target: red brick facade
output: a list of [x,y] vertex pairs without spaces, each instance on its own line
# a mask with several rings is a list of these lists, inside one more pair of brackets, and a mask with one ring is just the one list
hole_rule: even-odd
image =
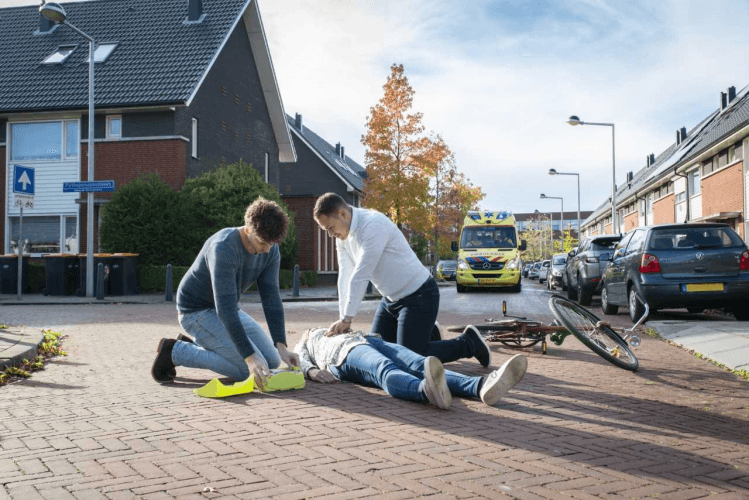
[[653,224],[674,223],[675,221],[674,195],[673,193],[656,200],[653,204]]
[[[743,162],[739,162],[733,165],[702,179],[702,216],[708,216],[721,212],[742,212],[744,200],[743,193]],[[735,227],[738,233],[743,237],[744,233],[743,224],[744,218],[740,216],[737,220],[728,223],[736,222]]]
[[638,212],[633,212],[625,216],[624,221],[625,229],[625,233],[637,227],[638,225]]
[[313,217],[313,210],[318,197],[290,197],[283,200],[295,214],[294,218],[297,240],[299,244],[299,249],[297,260],[300,270],[315,270],[321,272],[338,272],[335,239],[322,232]]

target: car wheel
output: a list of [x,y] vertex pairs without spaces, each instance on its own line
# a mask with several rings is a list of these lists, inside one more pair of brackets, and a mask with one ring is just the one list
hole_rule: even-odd
[[592,291],[585,287],[582,280],[578,274],[578,282],[577,289],[578,303],[583,306],[589,306],[592,301]]
[[568,299],[572,301],[576,301],[578,297],[577,290],[577,289],[572,286],[571,282],[569,283],[568,284],[567,291],[567,295]]
[[698,307],[688,307],[687,310],[690,313],[694,314],[698,313],[702,313],[705,309],[706,308]]
[[605,283],[601,292],[601,296],[602,310],[605,315],[616,315],[618,312],[618,306],[610,304],[608,300],[608,292],[606,288]]
[[644,314],[645,311],[644,306],[638,299],[634,286],[631,286],[628,292],[629,316],[633,323],[637,322]]
[[466,289],[467,288],[457,283],[457,280],[456,282],[456,287],[457,293],[464,293]]
[[749,321],[749,312],[746,308],[742,307],[736,307],[731,310],[732,313],[736,319],[736,320],[741,321]]

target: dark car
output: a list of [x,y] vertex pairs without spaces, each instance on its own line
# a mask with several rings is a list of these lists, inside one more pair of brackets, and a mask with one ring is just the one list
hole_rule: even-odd
[[547,288],[552,291],[557,286],[564,288],[562,277],[563,272],[564,274],[567,257],[567,253],[562,253],[558,254],[553,254],[551,261],[551,266],[547,269],[546,278]]
[[570,300],[576,300],[582,305],[590,305],[593,294],[597,292],[605,269],[611,259],[616,246],[622,238],[621,234],[615,235],[602,235],[589,237],[583,240],[578,249],[569,252],[566,267],[563,285],[567,286],[567,295]]
[[616,314],[619,306],[627,306],[633,322],[645,313],[642,301],[646,301],[651,311],[663,308],[686,308],[690,312],[700,312],[706,308],[727,308],[739,321],[749,320],[749,310],[746,306],[746,301],[749,296],[749,252],[746,245],[735,231],[725,224],[709,223],[652,225],[634,229],[620,241],[604,274],[602,292],[602,307],[605,314]]
[[437,279],[443,279],[447,281],[456,281],[456,275],[457,261],[453,260],[442,260],[438,262],[436,269],[436,275]]
[[523,269],[522,274],[523,277],[528,277],[529,272],[533,265],[532,263],[528,263],[530,264],[526,264]]

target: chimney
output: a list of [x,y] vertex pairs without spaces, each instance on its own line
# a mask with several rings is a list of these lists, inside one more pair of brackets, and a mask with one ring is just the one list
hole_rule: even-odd
[[54,27],[55,23],[50,20],[46,19],[40,12],[39,17],[39,31],[40,33],[44,33],[48,32]]
[[338,143],[337,143],[335,147],[335,151],[337,156],[340,156],[341,152],[341,146],[340,142]]
[[679,145],[685,140],[687,133],[686,134],[686,129],[687,128],[683,127],[681,129],[677,129],[676,134],[676,144]]
[[628,183],[632,182],[633,178],[633,172],[631,171],[627,173],[627,181]]
[[194,22],[199,20],[203,14],[203,7],[202,0],[188,0],[188,21]]
[[654,154],[651,153],[649,156],[649,165],[651,165],[652,166],[655,162],[655,158]]
[[732,86],[727,89],[728,97],[728,103],[732,102],[735,99],[736,95],[736,90],[735,86]]
[[720,101],[721,111],[726,109],[728,103],[727,94],[726,92],[720,92]]
[[342,145],[340,149],[340,154],[341,158],[345,160],[345,149]]
[[295,127],[303,134],[303,130],[302,115],[296,112],[295,117]]

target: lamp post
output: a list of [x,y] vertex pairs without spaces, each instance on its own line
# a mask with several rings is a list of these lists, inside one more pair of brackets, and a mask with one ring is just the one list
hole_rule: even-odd
[[[560,251],[563,251],[563,219],[564,215],[563,204],[563,197],[546,196],[543,192],[540,196],[541,199],[558,199],[561,201],[560,226]],[[551,227],[552,233],[552,243],[553,241],[553,222]],[[552,246],[551,254],[553,255],[553,244]]]
[[573,115],[568,118],[567,123],[573,126],[582,125],[605,126],[611,127],[612,133],[612,234],[616,234],[619,230],[616,219],[616,185],[615,162],[615,125],[612,123],[605,123],[583,122],[577,115]]
[[[88,170],[87,181],[94,181],[94,56],[95,44],[94,39],[67,21],[67,16],[63,7],[57,3],[49,2],[40,6],[39,12],[47,19],[55,23],[67,25],[86,39],[89,43],[89,91],[88,114]],[[90,191],[87,194],[87,224],[86,297],[94,297],[94,261],[93,257],[94,249],[94,193]]]
[[577,204],[578,239],[578,243],[580,240],[581,223],[580,216],[580,178],[579,174],[575,173],[568,173],[558,172],[556,169],[552,168],[547,172],[551,175],[572,175],[577,176],[577,191],[578,195]]

